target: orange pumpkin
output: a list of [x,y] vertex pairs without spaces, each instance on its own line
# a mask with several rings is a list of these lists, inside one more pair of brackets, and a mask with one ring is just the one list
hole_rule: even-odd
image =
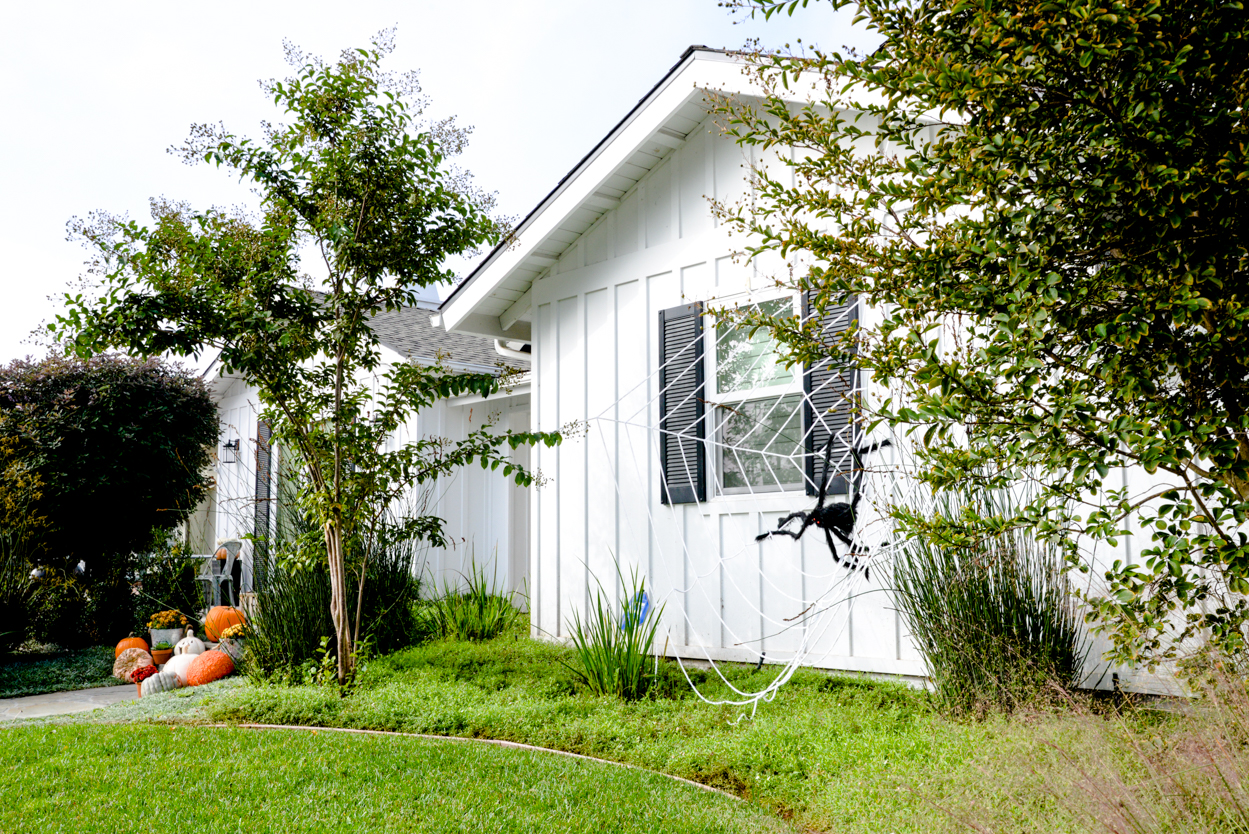
[[234,663],[228,654],[217,650],[210,650],[196,656],[187,671],[187,683],[191,686],[199,686],[226,677],[234,672]]
[[149,649],[147,641],[132,634],[129,637],[125,638],[118,643],[115,648],[115,659],[120,656],[123,651],[132,648],[142,649],[145,653]]
[[239,609],[227,606],[216,606],[210,610],[204,622],[205,633],[209,640],[216,642],[220,639],[220,634],[227,628],[233,625],[245,623],[244,613]]

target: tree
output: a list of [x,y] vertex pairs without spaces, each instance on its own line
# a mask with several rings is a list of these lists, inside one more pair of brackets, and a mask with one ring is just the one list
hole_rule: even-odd
[[203,499],[211,482],[206,473],[218,435],[216,410],[204,384],[194,372],[156,360],[135,360],[114,354],[83,360],[53,355],[41,361],[17,360],[0,369],[0,443],[7,451],[3,476],[6,515],[19,514],[39,522],[30,553],[39,563],[68,568],[83,560],[88,578],[101,571],[113,556],[146,548],[156,538],[178,526]]
[[[185,519],[206,494],[210,481],[206,474],[218,433],[216,409],[204,384],[194,372],[156,360],[134,360],[114,354],[83,360],[53,355],[41,361],[17,360],[0,369],[0,522],[12,551],[67,578],[81,560],[86,568],[83,583],[92,598],[94,638],[115,640],[129,631],[132,607],[129,581],[134,553],[148,550]],[[73,621],[64,631],[79,632],[81,624]]]
[[[186,354],[216,347],[225,370],[239,373],[256,388],[277,442],[301,461],[306,505],[317,523],[331,579],[331,608],[340,681],[351,673],[354,638],[347,602],[346,554],[366,531],[368,520],[405,490],[473,461],[503,470],[525,486],[534,476],[508,460],[502,448],[532,442],[558,443],[557,433],[495,433],[488,424],[458,442],[428,436],[391,452],[382,443],[411,414],[446,396],[495,393],[501,381],[490,373],[463,374],[405,363],[383,370],[377,335],[368,327],[372,315],[414,304],[416,288],[453,279],[446,258],[500,238],[501,226],[489,217],[490,198],[474,189],[466,176],[448,167],[447,158],[461,148],[466,134],[447,121],[422,130],[420,92],[414,74],[397,76],[381,71],[380,61],[393,47],[387,32],[368,49],[346,51],[331,65],[286,46],[294,77],[261,85],[292,122],[266,126],[261,139],[241,138],[216,126],[196,125],[182,153],[188,162],[204,160],[251,182],[261,202],[256,216],[153,200],[151,228],[103,214],[72,226],[96,252],[89,276],[103,288],[97,297],[71,296],[56,328],[74,350],[89,353],[114,344],[145,354]],[[389,535],[420,536],[441,545],[441,520],[420,515],[406,518]],[[301,251],[319,261],[320,280],[299,273]]]
[[[962,482],[998,486],[1020,477],[1035,478],[1040,488],[1018,517],[984,523],[1029,526],[1046,538],[1118,540],[1133,514],[1153,536],[1139,564],[1114,563],[1105,595],[1090,597],[1092,615],[1113,639],[1116,660],[1151,663],[1175,656],[1178,639],[1207,632],[1226,651],[1244,650],[1249,583],[1249,254],[1249,29],[1243,4],[1219,2],[1028,0],[1003,4],[972,0],[860,0],[857,17],[884,42],[868,57],[812,50],[754,56],[755,75],[770,93],[760,101],[719,101],[721,120],[746,146],[795,149],[787,168],[757,171],[755,205],[721,208],[738,230],[756,235],[752,251],[814,262],[795,282],[820,308],[857,294],[881,311],[882,323],[834,346],[821,343],[814,325],[773,324],[797,360],[858,351],[857,361],[900,392],[874,415],[915,433],[927,483],[938,489]],[[1128,493],[1115,469],[1133,465],[1157,476],[1159,487],[1147,494]],[[799,1],[744,0],[733,4],[767,16],[796,12]],[[795,109],[779,93],[809,83],[810,104]]]

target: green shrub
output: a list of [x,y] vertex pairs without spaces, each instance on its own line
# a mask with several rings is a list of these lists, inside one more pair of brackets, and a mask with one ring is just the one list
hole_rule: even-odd
[[[314,662],[323,649],[322,638],[334,633],[330,612],[330,579],[324,558],[307,565],[283,561],[280,547],[268,555],[260,547],[255,558],[263,561],[252,624],[255,632],[248,642],[248,659],[258,674],[302,680],[302,667]],[[412,539],[373,549],[366,561],[358,552],[349,559],[348,611],[352,612],[353,623],[359,597],[359,572],[363,564],[365,575],[358,642],[365,642],[373,653],[388,653],[418,641],[423,632],[412,606],[419,600],[421,583],[416,568],[420,543]],[[307,522],[297,517],[288,520],[297,535]],[[325,650],[335,657],[332,643]]]
[[448,639],[476,641],[492,639],[513,627],[520,614],[508,598],[497,592],[492,582],[488,582],[483,569],[471,561],[468,574],[464,576],[466,586],[462,591],[445,583],[438,596],[419,607],[420,617],[424,628],[434,635]]
[[93,644],[92,635],[88,633],[87,620],[89,601],[86,586],[79,578],[53,568],[44,567],[42,576],[31,583],[30,626],[30,636],[40,643],[56,645],[67,649],[84,647]]
[[[422,582],[417,571],[422,543],[414,538],[384,547],[376,548],[366,563],[366,577],[361,614],[361,633],[356,640],[366,642],[373,654],[386,654],[418,642],[426,633],[419,622],[413,605],[419,600]],[[349,585],[348,596],[351,611],[355,610],[359,582]]]
[[894,599],[926,662],[940,702],[951,712],[981,712],[987,709],[1013,710],[1043,697],[1051,683],[1067,689],[1078,684],[1087,648],[1087,637],[1077,612],[1062,553],[1055,547],[1039,543],[1026,529],[1011,529],[969,540],[943,536],[940,531],[956,529],[968,518],[990,519],[1012,516],[1012,499],[1006,492],[965,490],[961,495],[940,495],[930,508],[932,525],[927,535],[914,535],[894,549]]
[[574,610],[571,626],[574,655],[577,665],[569,667],[584,687],[595,694],[617,696],[631,701],[647,694],[658,671],[658,658],[650,656],[654,639],[662,614],[662,607],[652,611],[643,583],[634,572],[630,579],[621,612],[616,614],[600,583],[586,621]]
[[334,633],[329,612],[330,590],[328,571],[323,565],[300,568],[285,564],[271,556],[264,571],[265,581],[256,591],[256,602],[252,622],[254,632],[247,644],[248,659],[256,671],[268,675],[289,673],[313,657],[323,636]]
[[11,651],[27,639],[30,632],[31,598],[32,590],[30,576],[31,567],[26,555],[26,549],[20,536],[14,531],[0,531],[0,653]]
[[133,609],[131,614],[132,632],[142,637],[147,631],[150,618],[159,611],[176,610],[189,618],[195,617],[204,606],[203,591],[196,578],[199,567],[198,561],[182,556],[175,547],[167,546],[150,553],[136,556],[134,563]]

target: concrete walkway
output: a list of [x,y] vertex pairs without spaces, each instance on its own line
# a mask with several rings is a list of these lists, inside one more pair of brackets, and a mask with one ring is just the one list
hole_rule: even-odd
[[134,699],[138,696],[133,684],[43,694],[6,699],[0,699],[0,721],[20,718],[25,719],[89,711]]

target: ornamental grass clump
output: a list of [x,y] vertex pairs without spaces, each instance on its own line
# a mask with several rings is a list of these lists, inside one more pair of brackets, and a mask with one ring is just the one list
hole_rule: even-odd
[[511,629],[518,619],[519,612],[509,599],[497,590],[492,580],[488,580],[483,569],[472,561],[467,574],[462,575],[465,582],[464,589],[459,589],[445,582],[439,595],[421,607],[421,619],[427,632],[445,639],[479,641],[492,639]]
[[[1052,684],[1067,690],[1078,684],[1088,644],[1066,571],[1064,556],[1057,547],[1037,541],[1030,531],[1016,527],[993,529],[992,519],[1012,518],[1014,503],[1008,492],[975,489],[937,496],[924,513],[911,511],[912,522],[927,517],[895,551],[893,570],[894,599],[926,663],[940,701],[951,713],[982,713],[987,710],[1012,711],[1053,693]],[[958,533],[970,529],[981,531],[970,535]]]
[[[650,656],[663,609],[653,610],[643,581],[634,572],[630,577],[621,610],[617,613],[600,583],[591,607],[585,619],[575,609],[570,623],[576,665],[566,664],[584,688],[595,694],[616,696],[628,700],[636,700],[647,694],[658,674],[658,657]],[[620,576],[622,589],[626,586],[624,578]]]

